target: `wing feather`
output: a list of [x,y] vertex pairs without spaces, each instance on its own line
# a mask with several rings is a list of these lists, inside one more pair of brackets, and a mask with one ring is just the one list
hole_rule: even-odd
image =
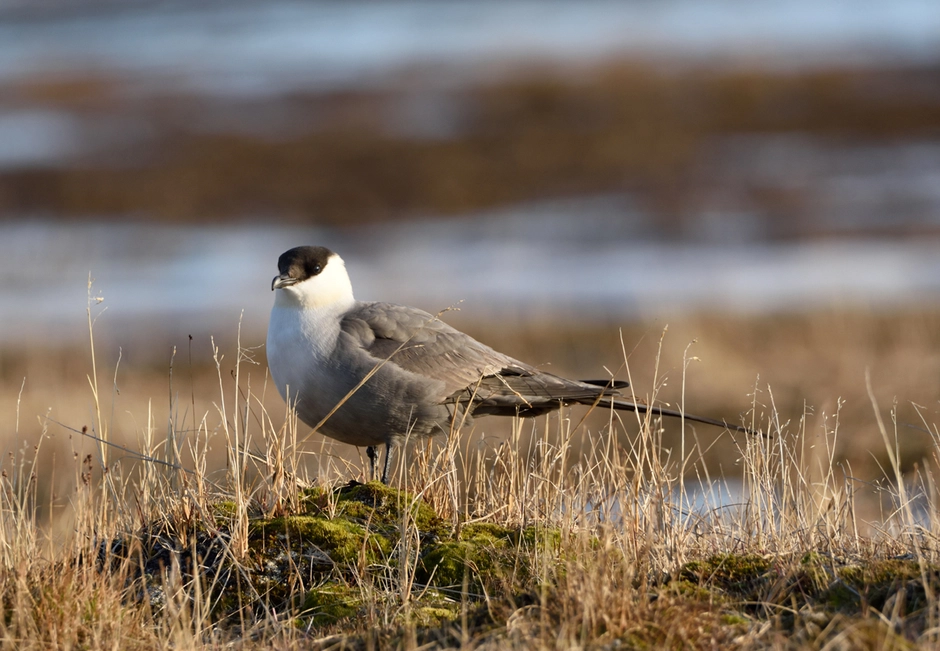
[[438,318],[419,309],[386,303],[361,303],[346,314],[341,324],[343,331],[354,337],[362,348],[378,362],[387,360],[408,372],[443,382],[446,392],[442,399],[475,383],[482,377],[498,373],[502,368],[519,363],[444,323]]
[[615,391],[601,386],[569,380],[545,372],[498,352],[444,323],[437,317],[416,308],[384,303],[358,303],[343,319],[341,326],[378,363],[386,360],[405,371],[444,383],[440,401],[472,402],[481,413],[510,413],[516,410],[538,412],[557,407],[559,401],[572,402],[591,401],[599,395],[616,395]]

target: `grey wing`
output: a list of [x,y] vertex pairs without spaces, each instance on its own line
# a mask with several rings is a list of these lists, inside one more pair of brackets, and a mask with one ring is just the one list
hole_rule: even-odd
[[415,308],[385,303],[360,303],[344,316],[341,326],[346,333],[352,335],[363,349],[379,363],[386,360],[406,371],[444,383],[445,389],[442,399],[477,382],[483,377],[498,373],[503,369],[520,363],[487,347],[469,336],[447,325],[431,314]]
[[598,396],[615,394],[596,385],[568,380],[545,372],[498,352],[444,323],[437,317],[415,308],[385,303],[360,303],[343,318],[342,329],[357,339],[359,344],[379,363],[386,360],[406,371],[444,383],[440,402],[460,402],[473,403],[473,410],[480,414],[498,414],[513,413],[518,410],[533,414],[556,408],[559,402],[592,400]]

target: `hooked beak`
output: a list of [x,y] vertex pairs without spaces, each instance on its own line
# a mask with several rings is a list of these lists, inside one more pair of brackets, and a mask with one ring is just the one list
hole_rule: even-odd
[[288,274],[281,274],[273,278],[271,287],[272,291],[282,288],[290,286],[297,283],[299,281]]

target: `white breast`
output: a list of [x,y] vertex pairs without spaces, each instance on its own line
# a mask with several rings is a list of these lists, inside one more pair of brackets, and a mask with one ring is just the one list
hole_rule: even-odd
[[295,404],[297,395],[325,380],[324,375],[328,367],[325,363],[334,352],[339,334],[339,320],[337,315],[328,314],[329,310],[306,310],[291,306],[274,305],[271,314],[266,345],[268,363],[272,378],[282,398]]

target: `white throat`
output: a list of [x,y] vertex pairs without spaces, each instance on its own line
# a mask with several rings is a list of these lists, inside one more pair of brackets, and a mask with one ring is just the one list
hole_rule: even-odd
[[293,395],[298,395],[319,382],[318,376],[332,355],[340,333],[342,315],[354,306],[355,300],[343,260],[334,254],[319,274],[296,284],[276,289],[275,301],[271,313],[266,346],[268,362],[272,377],[282,397],[288,400],[288,391]]
[[351,284],[344,262],[339,255],[333,254],[328,260],[321,273],[296,284],[277,289],[275,299],[275,308],[281,307],[315,311],[344,312],[351,308],[355,301]]

